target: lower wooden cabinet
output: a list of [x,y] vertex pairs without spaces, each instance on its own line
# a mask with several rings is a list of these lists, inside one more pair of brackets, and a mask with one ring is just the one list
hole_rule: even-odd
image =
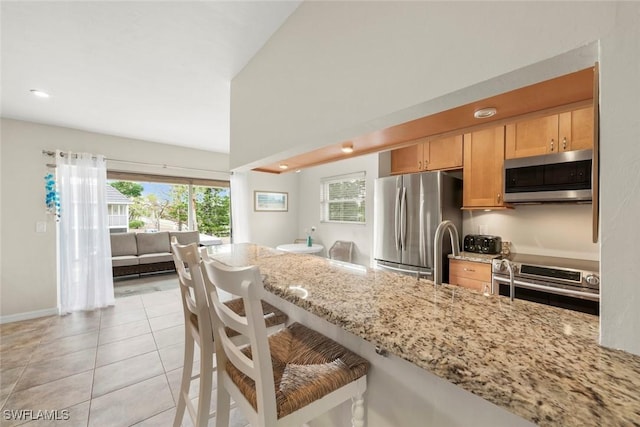
[[491,292],[491,264],[469,261],[453,259],[449,259],[449,284],[456,285],[480,291]]

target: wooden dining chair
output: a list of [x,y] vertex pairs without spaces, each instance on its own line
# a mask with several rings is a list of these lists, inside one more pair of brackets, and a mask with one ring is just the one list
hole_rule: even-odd
[[[207,425],[210,418],[216,415],[216,411],[210,412],[213,375],[215,370],[214,357],[215,348],[209,307],[209,300],[202,276],[202,272],[200,264],[200,254],[196,244],[182,245],[178,244],[176,237],[173,237],[171,244],[175,267],[177,271],[184,314],[185,340],[183,370],[181,384],[173,427],[181,426],[186,408],[194,426],[203,427]],[[288,317],[279,310],[272,306],[263,304],[264,316],[271,330],[282,329]],[[189,397],[191,381],[200,378],[197,409],[192,403]],[[242,299],[233,299],[223,304],[233,312],[244,315],[244,307]],[[195,343],[197,343],[200,353],[200,367],[199,374],[192,375],[194,359]],[[246,344],[246,339],[233,331],[229,331],[230,340],[238,345]]]
[[[261,310],[260,297],[264,291],[259,269],[255,267],[235,268],[226,266],[213,260],[203,260],[203,277],[216,285],[216,289],[232,293],[241,297],[246,308],[246,315],[239,315],[228,308],[212,292],[210,310],[216,345],[217,375],[217,406],[216,427],[228,427],[231,397],[253,427],[300,426],[346,401],[352,400],[352,427],[364,427],[364,406],[363,394],[366,390],[366,376],[369,366],[367,361],[328,338],[298,323],[294,323],[269,337]],[[231,329],[248,338],[250,345],[241,350],[235,345],[228,333]]]

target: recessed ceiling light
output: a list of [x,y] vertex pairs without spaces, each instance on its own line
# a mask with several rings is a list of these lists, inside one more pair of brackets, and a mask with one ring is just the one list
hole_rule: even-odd
[[281,163],[280,165],[279,163],[279,168],[283,170],[288,169],[288,165],[283,163]]
[[30,92],[35,96],[43,98],[49,98],[50,96],[49,94],[43,91],[35,89],[31,89]]
[[341,150],[344,153],[351,153],[354,151],[352,143],[345,143],[347,144],[343,144]]
[[493,116],[497,113],[497,109],[493,107],[487,107],[489,108],[484,108],[476,110],[474,113],[474,117],[478,119],[488,118]]

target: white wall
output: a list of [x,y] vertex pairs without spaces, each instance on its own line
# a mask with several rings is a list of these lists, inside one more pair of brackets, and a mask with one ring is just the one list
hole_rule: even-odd
[[[306,237],[304,230],[316,226],[317,230],[313,235],[314,242],[321,243],[326,247],[323,255],[327,256],[327,251],[336,240],[354,241],[356,248],[354,252],[354,263],[369,266],[371,258],[373,227],[373,191],[374,181],[378,176],[378,154],[369,154],[306,169],[299,173],[299,202],[298,237]],[[365,206],[366,224],[351,224],[320,222],[320,182],[322,178],[357,172],[365,171],[366,177],[366,202]]]
[[[231,83],[231,168],[242,168],[272,161],[469,102],[586,67],[599,58],[601,62],[601,131],[602,225],[601,254],[603,286],[601,316],[601,343],[640,354],[637,326],[640,322],[640,288],[637,284],[640,268],[634,242],[638,240],[639,190],[637,160],[639,156],[638,104],[640,97],[638,32],[640,27],[639,5],[635,2],[303,2],[263,48]],[[601,51],[585,50],[581,47],[599,41]]]
[[463,235],[480,233],[480,226],[486,226],[488,234],[501,236],[503,240],[512,242],[512,252],[528,254],[594,260],[599,260],[600,251],[599,244],[592,243],[592,205],[560,204],[546,204],[544,205],[519,205],[513,210],[483,212],[485,211],[466,211],[463,215]]
[[[1,223],[1,311],[3,321],[20,314],[47,311],[57,307],[56,238],[55,220],[45,213],[44,198],[44,176],[48,169],[45,164],[54,162],[53,158],[43,155],[41,151],[58,149],[103,154],[108,158],[165,165],[168,168],[109,162],[107,167],[167,175],[176,175],[228,180],[228,159],[227,155],[70,129],[7,119],[1,119],[1,188],[0,197],[2,208]],[[36,221],[46,221],[48,230],[44,233],[35,233]],[[223,172],[208,172],[188,169],[218,170]]]
[[[247,178],[248,190],[244,197],[246,198],[245,203],[248,213],[248,220],[249,232],[245,235],[250,242],[271,247],[275,247],[280,244],[287,243],[293,243],[298,236],[298,181],[296,173],[276,174],[250,171]],[[255,212],[254,207],[254,193],[256,191],[265,191],[284,192],[288,193],[288,212]],[[238,193],[234,193],[232,188],[232,198],[238,197]]]
[[[596,40],[614,25],[615,4],[607,2],[312,2],[302,3],[284,24],[232,82],[231,121],[231,165],[233,169],[264,160],[277,161],[288,155],[338,142],[376,130],[552,77],[558,70],[538,68],[525,75],[494,80],[479,93],[458,93],[437,103],[420,105],[428,101],[566,52]],[[587,67],[588,63],[572,70],[564,69],[561,74]]]
[[624,349],[640,355],[640,252],[638,248],[640,235],[640,78],[640,2],[627,2],[619,4],[615,28],[612,34],[602,39],[601,72],[601,225],[601,273],[603,282],[601,310],[601,341],[603,345]]

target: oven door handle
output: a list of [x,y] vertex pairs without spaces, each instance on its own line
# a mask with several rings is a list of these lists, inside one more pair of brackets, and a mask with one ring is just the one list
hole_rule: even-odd
[[[535,284],[533,283],[520,281],[516,279],[514,283],[516,287],[521,287],[530,289],[537,290],[545,291],[550,293],[562,295],[582,298],[591,300],[596,301],[600,300],[599,294],[577,291],[561,288],[552,287],[548,286]],[[493,276],[493,281],[505,284],[509,284],[510,282],[508,278]],[[497,289],[493,291],[497,294]]]

